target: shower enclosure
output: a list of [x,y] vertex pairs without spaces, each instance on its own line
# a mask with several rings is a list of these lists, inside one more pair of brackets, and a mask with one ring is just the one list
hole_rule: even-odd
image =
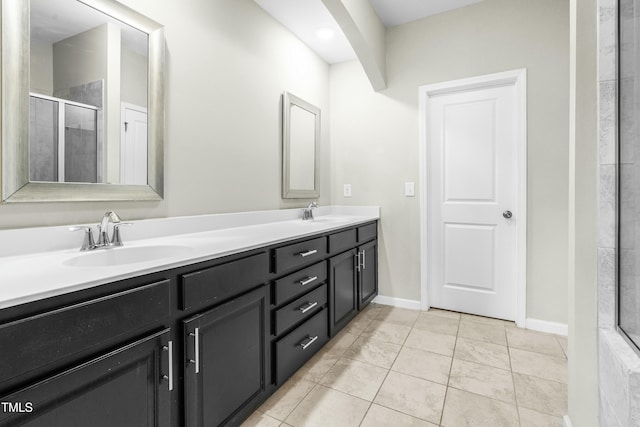
[[101,121],[102,111],[98,107],[49,96],[32,93],[30,97],[30,121],[29,176],[31,182],[55,182],[94,183],[102,181],[102,142]]
[[640,127],[640,81],[636,82],[640,74],[640,19],[634,11],[639,7],[635,0],[621,0],[619,10],[619,36],[620,44],[618,60],[618,203],[618,261],[617,312],[619,329],[632,344],[636,351],[640,351]]

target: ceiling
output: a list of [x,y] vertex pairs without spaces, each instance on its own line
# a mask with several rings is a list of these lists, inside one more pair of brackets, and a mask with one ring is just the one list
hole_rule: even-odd
[[53,44],[67,38],[109,22],[116,23],[121,30],[122,44],[140,55],[147,56],[147,34],[112,18],[95,9],[80,2],[64,0],[30,0],[30,32],[31,40],[44,44]]
[[[356,55],[347,39],[333,17],[326,8],[321,0],[255,0],[258,4],[326,61],[330,64],[356,59]],[[321,39],[316,35],[316,31],[328,28],[334,31],[334,37],[329,40]]]
[[[326,61],[330,64],[356,59],[356,55],[334,18],[328,11],[321,0],[255,0],[259,5]],[[369,0],[383,24],[387,27],[397,26],[433,15],[477,3],[483,0]],[[329,39],[322,39],[317,36],[317,31],[326,28],[331,29],[335,35]]]
[[386,27],[390,27],[400,25],[430,16],[470,5],[483,0],[369,0]]

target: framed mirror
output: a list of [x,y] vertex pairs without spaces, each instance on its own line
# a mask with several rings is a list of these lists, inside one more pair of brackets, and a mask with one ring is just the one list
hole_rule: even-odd
[[319,108],[300,98],[288,92],[284,92],[282,105],[283,109],[283,169],[282,198],[319,198],[319,175],[318,160],[319,156],[321,113]]
[[1,0],[2,38],[1,80],[2,131],[0,140],[2,157],[1,192],[3,203],[53,201],[162,200],[164,188],[163,156],[164,124],[164,33],[161,25],[115,0]]

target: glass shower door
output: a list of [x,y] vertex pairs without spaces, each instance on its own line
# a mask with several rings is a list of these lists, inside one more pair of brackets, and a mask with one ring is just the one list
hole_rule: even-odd
[[32,94],[30,100],[29,177],[31,182],[52,182],[93,183],[100,182],[102,166],[101,143],[100,133],[101,129],[100,111],[95,107],[48,96]]
[[70,104],[65,104],[64,161],[64,182],[73,182],[96,183],[98,171],[98,150],[97,127],[97,110]]
[[619,84],[618,163],[619,187],[618,212],[618,265],[617,302],[618,324],[619,328],[629,340],[635,344],[636,350],[640,351],[640,126],[640,89],[638,80],[640,76],[640,18],[637,13],[640,3],[636,0],[625,0],[620,3],[619,14],[619,35],[620,39],[618,77]]

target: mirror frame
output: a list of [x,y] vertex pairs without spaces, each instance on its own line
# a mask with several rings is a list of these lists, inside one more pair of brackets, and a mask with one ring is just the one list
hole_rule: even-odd
[[141,201],[162,200],[164,192],[164,68],[165,46],[163,26],[134,10],[113,0],[76,0],[148,34],[148,178],[147,185],[134,185],[83,183],[55,183],[29,182],[29,134],[30,40],[30,2],[26,0],[2,0],[0,13],[2,29],[1,37],[0,88],[1,131],[0,136],[0,149],[1,165],[0,191],[3,203],[28,202],[93,201]]
[[[285,91],[283,94],[282,111],[283,122],[282,133],[283,141],[282,174],[282,199],[309,198],[317,198],[320,196],[319,181],[319,169],[321,113],[320,108],[315,106],[304,100],[292,94]],[[291,168],[291,106],[296,106],[307,111],[315,116],[314,155],[314,186],[313,190],[291,188],[290,182]]]

